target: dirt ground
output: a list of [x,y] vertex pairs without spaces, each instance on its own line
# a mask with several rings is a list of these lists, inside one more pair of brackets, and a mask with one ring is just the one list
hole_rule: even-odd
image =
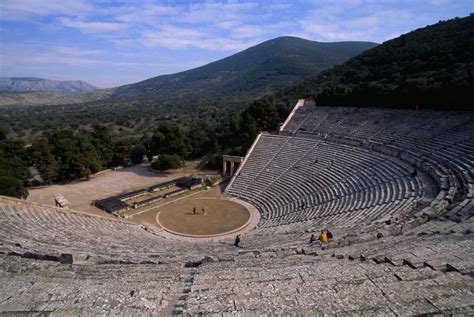
[[[250,218],[250,214],[246,207],[223,198],[223,191],[226,185],[222,184],[220,186],[211,188],[207,190],[199,190],[188,192],[182,196],[177,196],[162,200],[150,205],[128,211],[126,214],[138,214],[126,219],[132,222],[159,227],[156,221],[159,212],[161,224],[172,231],[193,235],[211,235],[231,231],[244,225]],[[93,201],[169,181],[178,177],[185,176],[206,175],[217,174],[213,171],[198,171],[194,162],[188,162],[185,168],[169,173],[156,173],[148,170],[148,165],[144,164],[114,171],[109,171],[91,178],[87,181],[82,181],[61,185],[53,185],[28,190],[30,194],[27,200],[52,205],[54,204],[53,193],[59,193],[69,200],[71,209],[112,218],[117,217],[93,206]],[[161,192],[151,193],[133,200],[139,201],[176,189],[171,188]],[[207,215],[199,214],[204,206]],[[196,207],[197,214],[193,214],[193,207]]]
[[[250,219],[250,214],[248,210],[240,204],[224,199],[200,197],[192,197],[167,206],[161,210],[158,216],[159,221],[162,226],[173,231],[186,234],[197,235],[211,235],[225,233],[243,226]],[[205,214],[201,214],[204,207]],[[193,208],[196,208],[196,213],[193,212]]]
[[184,168],[170,173],[157,173],[149,171],[147,163],[101,174],[86,181],[82,181],[61,185],[54,185],[33,189],[29,189],[28,201],[54,205],[53,193],[61,193],[70,203],[70,208],[73,209],[107,217],[115,218],[115,216],[109,214],[102,210],[92,206],[93,201],[106,198],[115,195],[142,188],[168,181],[181,176],[188,176],[194,174],[211,174],[216,172],[211,171],[207,172],[199,171],[195,170],[196,162],[188,162]]
[[[189,192],[185,193],[184,196],[173,197],[163,200],[151,205],[136,209],[131,210],[122,214],[127,215],[137,214],[132,217],[133,218],[128,218],[129,221],[141,224],[156,224],[156,217],[158,213],[168,208],[174,208],[169,205],[175,204],[186,201],[199,198],[220,198],[224,195],[222,193],[225,188],[225,185],[220,185],[220,186],[208,189],[209,190],[201,190]],[[142,213],[139,213],[145,209],[149,211]]]

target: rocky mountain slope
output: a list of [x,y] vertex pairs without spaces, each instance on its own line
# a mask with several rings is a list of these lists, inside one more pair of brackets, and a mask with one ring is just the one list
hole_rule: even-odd
[[80,93],[89,92],[99,89],[96,87],[81,80],[74,80],[62,81],[31,77],[0,77],[0,92],[29,92],[33,91],[50,92],[67,92]]

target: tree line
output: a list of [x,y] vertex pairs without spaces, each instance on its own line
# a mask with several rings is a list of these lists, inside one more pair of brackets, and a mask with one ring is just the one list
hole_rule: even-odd
[[445,21],[408,33],[362,53],[342,64],[322,72],[316,76],[277,94],[273,100],[287,101],[302,98],[314,98],[319,106],[342,106],[410,108],[453,110],[472,110],[472,101],[474,97],[474,26],[474,13],[467,17]]
[[181,167],[186,159],[204,158],[206,162],[205,167],[211,169],[220,169],[223,154],[244,155],[259,132],[263,130],[274,130],[288,114],[290,108],[283,106],[276,106],[267,99],[260,99],[255,101],[242,112],[226,116],[216,125],[210,125],[207,121],[195,120],[188,126],[183,127],[172,123],[161,123],[138,138],[114,139],[107,126],[101,125],[94,125],[91,131],[64,129],[51,131],[36,139],[30,144],[14,139],[8,139],[4,133],[0,133],[0,194],[24,199],[28,196],[27,186],[36,184],[31,178],[30,168],[36,168],[44,183],[57,183],[87,178],[91,175],[105,169],[142,163],[146,159],[152,163],[152,168],[159,170],[174,169]]

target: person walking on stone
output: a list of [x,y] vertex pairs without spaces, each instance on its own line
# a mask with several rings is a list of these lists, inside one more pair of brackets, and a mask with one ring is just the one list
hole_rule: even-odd
[[310,237],[309,244],[310,245],[312,245],[313,242],[317,241],[317,240],[316,236],[313,232]]
[[205,215],[205,210],[203,206],[202,209],[202,214]]
[[196,214],[196,207],[193,207],[193,214]]
[[240,235],[237,235],[235,239],[234,245],[235,247],[239,247],[240,239]]

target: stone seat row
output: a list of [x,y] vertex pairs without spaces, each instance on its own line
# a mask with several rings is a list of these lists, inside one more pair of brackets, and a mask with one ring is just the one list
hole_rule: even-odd
[[[293,116],[299,122],[304,122],[300,127],[300,131],[310,131],[326,137],[328,135],[354,138],[372,143],[383,144],[399,151],[408,151],[416,154],[420,162],[425,161],[430,162],[435,169],[437,165],[445,166],[453,172],[447,186],[457,186],[462,196],[468,195],[469,179],[465,177],[467,172],[472,174],[473,163],[472,159],[465,160],[474,154],[474,114],[470,112],[453,112],[398,110],[366,108],[343,108],[305,106],[299,108]],[[327,118],[328,123],[315,122],[309,118]],[[337,129],[331,127],[335,122],[339,123]],[[291,121],[287,125],[293,127],[293,133],[295,126]]]
[[[345,145],[329,144],[316,140],[262,135],[254,150],[227,192],[251,203],[259,209],[264,219],[270,220],[274,218],[296,221],[318,216],[318,206],[325,207],[331,201],[330,214],[338,214],[354,210],[365,209],[397,201],[423,196],[423,185],[420,177],[411,177],[408,164],[399,164],[394,160],[378,154],[374,155],[370,152]],[[263,149],[276,148],[276,153],[269,161],[269,156],[259,156]],[[253,180],[242,175],[254,175]],[[377,212],[384,209],[378,207]]]
[[[349,261],[341,252],[332,257],[332,250],[324,251],[317,257],[312,252],[298,255],[293,252],[275,251],[269,250],[243,253],[230,262],[211,263],[199,268],[199,272],[194,277],[186,302],[185,312],[191,314],[201,313],[208,314],[227,312],[238,312],[251,314],[268,312],[285,314],[296,310],[313,314],[328,311],[344,314],[358,313],[367,314],[394,314],[398,315],[426,313],[448,313],[458,311],[468,311],[472,306],[471,277],[456,271],[447,272],[427,267],[412,267],[405,264],[378,263],[369,256],[365,257],[366,261]],[[441,244],[439,240],[433,238],[416,241],[412,249],[408,251],[407,237],[401,237],[388,242],[385,248],[392,251],[391,246],[405,246],[404,252],[409,252],[413,255],[418,254],[421,258],[433,246],[438,246],[440,253],[452,243],[457,244],[450,254],[454,257],[463,246],[461,241],[468,241],[465,235],[464,239],[456,237]],[[358,253],[364,255],[365,249],[361,249]],[[403,252],[399,247],[393,252]],[[472,243],[468,246],[472,249]]]
[[48,261],[39,261],[9,256],[0,256],[0,280],[3,285],[9,285],[0,289],[0,313],[7,314],[23,314],[27,312],[35,312],[39,314],[76,315],[96,315],[101,314],[123,315],[139,315],[166,312],[174,294],[181,286],[179,279],[181,271],[169,266],[149,265],[65,265]]
[[[7,254],[9,250],[17,252],[39,252],[45,254],[53,254],[81,252],[92,255],[98,258],[115,258],[129,261],[134,258],[138,261],[146,260],[149,255],[158,255],[164,258],[171,258],[174,254],[185,256],[201,251],[201,246],[188,243],[167,240],[145,231],[140,225],[79,214],[69,211],[47,210],[49,208],[27,204],[22,207],[14,203],[9,205],[4,199],[0,205],[0,242],[3,247],[8,249],[3,252]],[[208,245],[202,245],[203,250],[208,250]],[[217,253],[220,248],[216,248]]]

